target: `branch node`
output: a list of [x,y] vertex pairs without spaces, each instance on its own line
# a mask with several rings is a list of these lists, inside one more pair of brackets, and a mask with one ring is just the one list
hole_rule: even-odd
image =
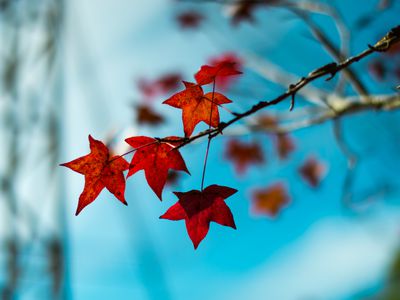
[[289,109],[289,111],[292,111],[294,109],[295,103],[295,99],[296,91],[294,90],[295,86],[296,85],[291,84],[289,87],[289,91],[291,94],[291,101]]
[[374,45],[368,45],[369,49],[373,51],[380,52],[385,52],[396,42],[400,39],[400,25],[396,27],[392,28],[385,36]]

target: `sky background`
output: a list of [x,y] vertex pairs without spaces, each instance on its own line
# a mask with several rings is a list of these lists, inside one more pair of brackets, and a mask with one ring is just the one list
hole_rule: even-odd
[[[344,123],[345,138],[361,158],[353,189],[356,202],[387,185],[392,189],[382,197],[374,197],[374,204],[359,213],[344,209],[341,200],[342,186],[346,170],[346,161],[334,141],[330,123],[293,133],[297,148],[288,161],[279,162],[274,154],[271,138],[264,134],[243,137],[243,141],[261,140],[269,163],[259,168],[253,168],[244,176],[236,175],[232,165],[222,158],[227,138],[221,137],[212,142],[205,184],[218,184],[236,188],[240,191],[226,201],[235,216],[237,230],[211,223],[209,234],[195,252],[183,223],[157,219],[177,200],[168,187],[164,192],[164,202],[160,202],[148,187],[141,172],[128,180],[126,192],[128,207],[121,205],[106,191],[76,218],[74,214],[83,183],[83,176],[65,170],[67,209],[70,238],[71,293],[74,299],[166,299],[177,300],[194,299],[278,299],[282,300],[331,299],[358,299],[381,286],[393,255],[398,247],[400,219],[396,172],[400,166],[398,158],[399,141],[396,137],[399,113],[368,113],[347,119]],[[232,28],[220,5],[206,4],[177,4],[172,1],[158,0],[141,1],[137,0],[72,0],[67,2],[65,51],[64,152],[64,162],[88,153],[88,134],[103,141],[113,132],[117,132],[120,140],[133,135],[161,136],[182,134],[180,112],[157,102],[155,108],[168,116],[168,126],[155,130],[134,125],[134,112],[130,106],[141,98],[134,82],[140,77],[151,78],[173,71],[182,72],[187,80],[211,57],[229,51],[237,53],[256,53],[300,76],[331,61],[302,23],[286,12],[276,9],[257,11],[255,25],[245,24]],[[277,181],[285,181],[291,196],[291,204],[275,219],[253,216],[249,210],[251,189],[265,187]],[[243,75],[228,95],[234,102],[230,107],[235,110],[242,110],[262,99],[272,98],[282,92],[282,88],[270,84],[245,67]],[[204,141],[184,148],[182,152],[192,176],[182,175],[183,180],[172,190],[185,191],[199,188],[205,145]],[[375,22],[370,28],[353,31],[352,53],[356,54],[396,24],[395,13],[391,11],[384,16],[384,22]],[[318,190],[311,189],[298,177],[297,168],[312,153],[328,166],[327,174]],[[376,1],[344,1],[335,1],[351,29],[358,17],[375,9]],[[174,20],[176,13],[193,7],[206,14],[207,20],[198,31],[181,31]],[[367,62],[361,62],[355,68],[365,82],[374,83],[367,71]],[[327,18],[317,17],[333,38],[338,39],[334,29]],[[375,92],[391,92],[388,84],[375,82],[370,88]],[[332,87],[327,83],[320,83],[322,87]],[[222,112],[222,119],[230,117]]]

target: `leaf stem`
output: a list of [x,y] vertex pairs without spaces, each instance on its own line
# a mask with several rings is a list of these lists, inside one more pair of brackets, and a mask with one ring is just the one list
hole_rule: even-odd
[[134,148],[120,155],[116,155],[114,158],[109,161],[109,163],[110,163],[115,160],[125,156],[134,152],[142,148],[144,148],[159,142],[160,141],[156,141],[146,144],[143,145],[136,148]]
[[[212,138],[211,131],[208,136],[208,140],[207,147],[206,149],[204,162],[202,175],[201,186],[201,191],[203,191],[205,176],[208,158],[211,141]],[[215,79],[214,77],[212,92],[211,107],[210,111],[209,126],[209,131],[211,130],[212,114],[214,101],[215,87]]]

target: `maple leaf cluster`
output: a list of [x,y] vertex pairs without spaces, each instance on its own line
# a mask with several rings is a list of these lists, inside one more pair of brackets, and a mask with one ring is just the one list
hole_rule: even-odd
[[[232,60],[224,59],[214,64],[202,66],[200,70],[195,74],[195,83],[189,82],[184,82],[185,89],[175,94],[163,102],[163,103],[182,110],[182,119],[185,138],[171,136],[160,139],[144,136],[138,136],[130,137],[125,140],[133,149],[122,155],[112,156],[106,145],[100,141],[96,140],[89,135],[90,153],[84,156],[62,165],[85,176],[85,187],[79,198],[76,215],[95,200],[105,187],[121,202],[127,206],[124,196],[127,179],[143,169],[147,183],[160,200],[171,170],[190,173],[178,149],[186,139],[192,135],[197,125],[202,121],[212,127],[217,128],[220,122],[219,113],[219,107],[232,101],[222,94],[214,91],[217,78],[241,74]],[[208,233],[210,222],[215,222],[224,226],[236,228],[232,214],[229,208],[225,203],[225,199],[236,193],[235,189],[214,184],[200,190],[193,190],[186,192],[174,192],[179,201],[159,218],[173,220],[185,220],[187,230],[195,249]],[[165,78],[156,81],[156,91],[172,88],[176,78]],[[139,106],[143,118],[152,119],[154,123],[162,121],[152,114],[148,108]],[[142,82],[142,93],[153,96],[154,91]],[[203,85],[213,84],[212,92],[204,93]],[[124,156],[133,152],[130,164],[125,160]],[[128,170],[127,177],[122,173]]]
[[[184,137],[170,136],[162,138],[156,138],[145,136],[131,136],[124,141],[133,149],[121,155],[113,155],[105,144],[89,135],[90,153],[62,165],[85,176],[85,186],[79,198],[76,215],[97,198],[104,187],[126,206],[125,194],[126,180],[142,170],[148,185],[162,202],[164,187],[178,178],[180,173],[190,173],[179,150],[192,135],[199,123],[203,122],[211,128],[217,128],[220,124],[219,108],[232,102],[223,94],[215,91],[218,83],[224,88],[230,84],[230,77],[241,74],[239,61],[235,55],[225,54],[212,60],[211,64],[202,66],[194,76],[195,82],[183,81],[184,89],[177,92],[162,103],[181,110]],[[195,248],[206,237],[211,222],[236,229],[233,215],[224,200],[236,193],[236,189],[214,184],[204,188],[204,179],[211,136],[209,136],[200,190],[193,190],[186,192],[174,192],[178,199],[160,218],[176,221],[184,219],[188,234]],[[286,188],[281,182],[253,192],[253,211],[273,217],[290,202]],[[265,162],[263,150],[259,142],[245,143],[233,138],[227,145],[225,156],[235,164],[236,171],[240,174],[244,173],[251,164],[261,164]],[[298,170],[302,177],[312,187],[317,187],[325,171],[324,165],[311,156]],[[286,159],[295,148],[293,141],[287,134],[273,134],[277,153],[280,159]],[[138,115],[138,122],[153,124],[163,123],[163,118],[155,113],[148,105],[137,105]],[[167,75],[154,81],[156,91],[166,91],[174,88],[178,76]],[[278,122],[273,116],[264,115],[259,118],[259,125],[267,130],[278,127]],[[212,84],[212,92],[204,92],[204,86]],[[154,94],[143,84],[143,94]],[[132,157],[129,163],[123,157],[132,153]]]

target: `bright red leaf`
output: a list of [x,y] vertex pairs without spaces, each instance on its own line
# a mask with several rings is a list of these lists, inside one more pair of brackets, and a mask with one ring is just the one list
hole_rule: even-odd
[[243,174],[251,164],[262,164],[264,161],[264,157],[262,149],[259,143],[255,142],[251,143],[243,143],[235,139],[233,139],[228,142],[226,149],[227,149],[225,154],[227,159],[231,160],[235,165],[236,173]]
[[[213,93],[204,94],[202,87],[196,84],[188,82],[184,82],[185,90],[182,91],[175,94],[171,97],[163,102],[163,104],[167,104],[173,107],[182,109],[182,117],[185,136],[188,137],[192,134],[197,124],[202,121],[213,127],[217,127],[219,124],[219,116],[218,105],[233,102],[223,95],[215,92],[213,101],[212,102]],[[210,112],[211,114],[211,123],[210,124]]]
[[253,204],[252,211],[257,214],[265,214],[272,217],[276,216],[282,208],[288,204],[290,200],[285,187],[284,184],[279,182],[272,185],[264,189],[260,189],[253,192],[252,201]]
[[320,182],[326,171],[326,166],[322,163],[317,160],[313,157],[309,157],[299,169],[300,174],[305,181],[312,187],[317,187],[320,183]]
[[218,78],[242,74],[242,73],[238,68],[237,62],[232,60],[223,60],[212,66],[208,65],[203,65],[198,72],[194,75],[196,82],[200,85],[205,85],[214,82]]
[[236,227],[233,216],[229,208],[225,203],[225,199],[236,193],[237,190],[225,186],[211,185],[206,188],[202,191],[196,190],[192,190],[188,192],[174,192],[179,201],[169,208],[166,213],[159,218],[177,221],[178,220],[185,220],[187,231],[195,249],[208,233],[209,225],[212,221],[224,226],[228,226],[236,229]]
[[128,162],[120,156],[113,156],[111,157],[108,149],[102,142],[94,139],[89,135],[90,150],[91,150],[90,154],[60,165],[69,168],[85,176],[85,184],[84,189],[79,198],[78,206],[76,212],[77,216],[82,210],[82,209],[94,201],[103,189],[105,187],[119,200],[124,204],[128,205],[124,197],[125,187],[125,180],[123,172],[129,168]]
[[[221,55],[210,59],[209,64],[214,66],[224,64],[230,64],[234,65],[239,72],[242,68],[242,61],[236,54],[232,53],[224,53]],[[216,86],[221,89],[224,90],[228,89],[230,85],[231,85],[235,77],[231,76],[217,76],[216,79]]]
[[174,148],[176,143],[176,137],[170,137],[166,138],[171,142],[160,142],[156,139],[144,136],[139,136],[128,138],[125,141],[136,150],[132,158],[129,168],[128,177],[141,170],[144,171],[146,180],[151,188],[159,198],[162,201],[162,191],[168,178],[168,172],[170,169],[184,171],[190,174],[182,157],[179,151]]

